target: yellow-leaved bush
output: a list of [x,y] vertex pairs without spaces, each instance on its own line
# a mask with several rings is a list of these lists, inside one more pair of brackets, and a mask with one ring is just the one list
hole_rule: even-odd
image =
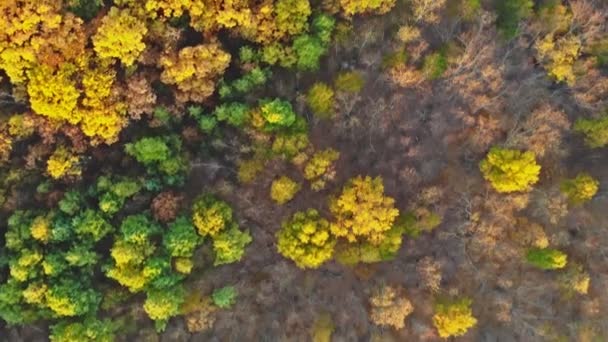
[[161,79],[164,83],[169,84],[176,85],[177,89],[176,94],[176,99],[181,102],[193,101],[196,102],[201,102],[214,93],[216,80],[221,76],[230,63],[231,58],[229,54],[221,49],[220,45],[216,44],[205,44],[192,47],[186,47],[182,49],[176,54],[167,55],[161,58],[160,63],[164,70],[161,75]]
[[322,190],[325,186],[327,181],[333,179],[336,173],[332,169],[334,163],[339,157],[340,153],[332,148],[328,148],[328,149],[321,151],[315,153],[306,165],[304,169],[304,175],[305,179],[311,182],[311,188],[315,191]]
[[446,300],[438,302],[435,306],[435,314],[433,317],[433,322],[437,330],[440,337],[447,338],[453,336],[462,336],[471,328],[475,326],[477,322],[476,318],[473,316],[471,307],[472,301],[466,297],[458,300],[448,301]]
[[117,58],[126,66],[130,66],[134,64],[136,60],[145,48],[145,44],[143,40],[147,32],[146,24],[136,17],[130,14],[129,10],[121,10],[113,6],[105,17],[102,18],[101,25],[96,33],[92,38],[94,48],[99,57],[104,58]]
[[273,181],[270,191],[270,196],[277,204],[282,205],[288,202],[293,199],[293,198],[301,188],[301,185],[286,176],[283,176]]
[[566,195],[571,203],[575,205],[579,205],[584,203],[592,199],[597,192],[599,188],[599,182],[587,173],[580,173],[573,179],[568,179],[562,182],[560,187],[562,192]]
[[317,211],[313,209],[309,209],[303,212],[297,212],[288,220],[282,223],[282,227],[276,234],[278,242],[277,245],[278,252],[285,257],[294,261],[299,268],[317,268],[332,257],[336,240],[331,234],[329,221],[321,217]]
[[555,38],[554,34],[549,34],[537,42],[535,46],[537,51],[537,57],[541,60],[550,76],[559,82],[565,82],[570,85],[574,84],[576,79],[573,67],[581,51],[581,39],[571,34]]
[[524,191],[529,191],[534,184],[538,181],[541,168],[537,163],[534,153],[496,147],[490,149],[485,159],[480,162],[479,167],[484,177],[492,186],[496,191],[504,193]]
[[395,4],[397,0],[340,0],[340,5],[343,11],[347,16],[351,16],[359,14],[383,14],[388,12]]
[[58,179],[70,176],[80,176],[82,171],[80,165],[79,166],[80,158],[73,154],[66,148],[62,146],[62,147],[57,148],[47,161],[47,171],[50,176],[55,179]]
[[330,200],[330,210],[334,217],[330,225],[332,233],[338,237],[344,237],[350,242],[368,242],[374,245],[378,245],[382,243],[387,233],[392,227],[395,220],[399,214],[399,210],[395,208],[393,198],[384,195],[384,189],[383,182],[381,177],[372,178],[368,176],[364,177],[359,176],[350,180],[338,197]]
[[203,195],[196,199],[192,207],[192,222],[197,229],[199,234],[203,237],[209,236],[214,237],[228,226],[232,220],[232,209],[227,203],[218,200],[214,197],[210,195]]

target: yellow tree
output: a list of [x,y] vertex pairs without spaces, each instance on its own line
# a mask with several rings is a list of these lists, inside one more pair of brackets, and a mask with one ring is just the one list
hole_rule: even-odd
[[379,245],[384,239],[386,234],[392,227],[395,220],[399,214],[399,210],[394,207],[394,199],[384,195],[384,188],[381,176],[373,179],[367,175],[365,178],[359,176],[350,180],[343,190],[340,196],[330,200],[330,210],[334,217],[334,221],[330,225],[332,233],[338,237],[344,237],[350,242],[356,242],[360,241],[369,242],[375,245]]
[[101,24],[97,32],[92,38],[94,48],[100,58],[117,58],[126,66],[130,66],[134,64],[136,60],[146,47],[143,39],[147,32],[145,24],[127,10],[121,10],[113,6],[105,17],[103,17]]

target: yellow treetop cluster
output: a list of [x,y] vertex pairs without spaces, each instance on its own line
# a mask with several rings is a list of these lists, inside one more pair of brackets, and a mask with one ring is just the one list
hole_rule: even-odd
[[57,179],[69,176],[80,176],[82,170],[81,169],[79,163],[79,158],[73,154],[64,147],[58,147],[55,151],[50,157],[47,162],[47,171],[52,178]]
[[100,58],[117,58],[126,66],[132,66],[145,47],[143,39],[147,32],[146,25],[136,17],[130,14],[129,10],[121,10],[113,6],[105,17],[103,17],[101,25],[96,33],[92,38],[94,48]]
[[81,20],[69,13],[62,15],[61,10],[62,1],[58,0],[27,1],[23,0],[5,0],[0,3],[0,69],[4,69],[14,84],[21,84],[26,81],[25,72],[39,63],[44,63],[54,67],[77,58],[84,51],[85,43],[85,36]]
[[215,83],[216,79],[221,75],[228,66],[231,58],[229,54],[222,50],[218,44],[205,44],[192,47],[186,47],[177,54],[162,57],[160,63],[164,69],[161,75],[161,79],[164,83],[177,85],[177,89],[176,98],[181,102],[193,101],[197,102],[201,102],[214,93]]
[[334,248],[336,242],[335,238],[331,235],[328,221],[321,217],[317,211],[313,209],[309,209],[304,212],[298,212],[289,220],[285,221],[282,225],[282,229],[277,232],[277,247],[280,254],[294,261],[299,268],[317,268],[332,257]]
[[581,39],[571,34],[555,38],[554,34],[549,34],[536,43],[536,48],[539,59],[543,62],[548,73],[559,82],[565,82],[572,86],[576,80],[573,67],[581,51]]
[[477,321],[475,317],[473,316],[471,307],[472,301],[467,298],[463,298],[463,299],[436,304],[435,309],[435,314],[433,317],[433,322],[438,332],[440,337],[446,338],[452,336],[462,336],[471,328],[476,325]]
[[182,16],[187,11],[192,16],[200,16],[206,7],[205,1],[201,0],[114,0],[115,5],[123,7],[127,7],[131,10],[133,14],[141,18],[158,19],[163,19],[176,18]]
[[30,229],[31,236],[35,239],[44,243],[48,242],[51,234],[51,225],[50,221],[47,217],[43,216],[39,216],[34,219]]
[[368,13],[377,14],[383,14],[388,12],[395,4],[397,0],[340,0],[340,5],[342,9],[347,16],[352,16],[358,14],[364,14]]
[[349,242],[366,241],[372,244],[378,245],[383,242],[386,232],[391,229],[395,220],[399,214],[399,210],[394,207],[394,199],[390,197],[384,196],[384,188],[381,177],[373,178],[366,176],[365,178],[358,176],[350,181],[344,188],[340,196],[330,201],[330,210],[335,219],[331,224],[331,230],[334,235],[338,237],[345,237]]
[[271,186],[270,196],[277,204],[281,205],[286,203],[290,201],[296,194],[301,188],[300,184],[294,181],[287,176],[283,176],[275,180],[274,180]]
[[480,169],[485,179],[488,180],[496,191],[505,193],[531,190],[530,187],[538,181],[541,168],[536,161],[534,153],[530,152],[525,152],[497,147],[493,147],[489,152],[484,160],[479,163]]

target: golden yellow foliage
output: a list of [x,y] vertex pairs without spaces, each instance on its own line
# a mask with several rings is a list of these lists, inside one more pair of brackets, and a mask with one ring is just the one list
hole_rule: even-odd
[[493,147],[489,152],[484,160],[480,162],[479,167],[485,179],[488,180],[496,191],[505,193],[523,191],[529,191],[532,185],[538,182],[541,168],[537,163],[534,153],[530,152],[525,152],[497,147]]
[[30,228],[30,231],[33,238],[44,243],[48,242],[51,234],[50,220],[46,217],[42,216],[37,216],[34,220]]
[[348,16],[352,16],[358,14],[365,14],[369,13],[378,14],[383,14],[388,12],[395,4],[397,0],[340,0],[340,5],[344,13]]
[[103,17],[101,24],[97,32],[92,38],[94,48],[99,57],[104,58],[117,58],[126,66],[131,66],[136,60],[145,48],[145,44],[143,39],[147,32],[145,24],[127,10],[121,10],[113,6],[105,17]]
[[164,69],[161,75],[161,79],[164,83],[176,85],[177,89],[176,97],[178,101],[183,102],[191,101],[198,102],[202,102],[214,92],[216,79],[221,75],[228,66],[231,58],[229,54],[222,50],[218,44],[207,44],[191,47],[186,47],[178,52],[180,53],[162,57],[160,63]]
[[81,169],[79,165],[79,158],[73,154],[64,147],[58,147],[50,157],[47,162],[47,171],[51,177],[55,179],[59,179],[68,176],[80,176],[81,172]]
[[538,58],[542,61],[549,74],[559,82],[564,81],[570,85],[574,84],[576,80],[573,68],[573,66],[581,51],[581,39],[571,34],[560,37],[556,37],[551,33],[538,41],[535,46],[537,51]]
[[395,220],[399,214],[399,210],[394,207],[394,199],[390,197],[384,196],[384,188],[381,177],[373,178],[367,176],[364,178],[359,176],[352,179],[344,188],[340,197],[330,200],[330,211],[334,216],[334,220],[331,224],[331,230],[334,235],[338,237],[344,237],[350,242],[367,241],[374,245],[379,245],[384,239],[386,234],[392,227]]
[[476,325],[477,321],[475,317],[473,317],[471,307],[472,301],[466,298],[455,301],[439,303],[435,306],[435,314],[433,317],[433,322],[438,332],[440,337],[446,338],[452,336],[462,336],[471,328]]
[[74,114],[80,94],[76,87],[76,83],[72,78],[77,70],[76,66],[72,64],[64,64],[58,70],[54,70],[50,67],[45,65],[40,65],[29,71],[28,73],[29,82],[27,88],[32,109],[38,114],[48,117],[53,120],[66,121],[72,124],[76,124],[82,119]]
[[301,187],[298,183],[292,180],[288,176],[283,176],[275,180],[274,180],[271,186],[270,196],[276,203],[280,205],[284,204],[292,199],[297,193]]
[[328,221],[321,217],[317,211],[313,209],[308,209],[307,211],[295,213],[292,218],[284,222],[281,229],[277,233],[277,249],[281,255],[294,261],[299,268],[317,268],[332,257],[336,240],[331,234]]
[[61,1],[55,0],[26,1],[21,0],[5,0],[0,3],[0,41],[0,69],[4,69],[11,80],[15,84],[20,84],[27,80],[24,73],[39,63],[44,63],[52,67],[71,61],[83,53],[86,40],[81,20],[69,13],[61,16]]
[[22,293],[25,301],[30,304],[41,304],[44,302],[46,293],[48,289],[46,285],[42,283],[30,283],[26,289]]

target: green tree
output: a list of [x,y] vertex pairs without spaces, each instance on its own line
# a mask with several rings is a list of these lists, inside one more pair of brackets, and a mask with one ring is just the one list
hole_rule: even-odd
[[177,218],[175,221],[170,224],[168,230],[163,237],[163,245],[164,247],[172,257],[191,257],[193,254],[195,249],[200,245],[202,238],[198,235],[194,226],[187,218],[182,216]]
[[518,33],[518,28],[520,21],[530,17],[533,13],[534,2],[531,0],[498,0],[494,1],[498,16],[497,19],[497,26],[505,38],[508,39],[514,38]]
[[589,147],[594,148],[598,148],[606,146],[608,143],[608,114],[596,119],[584,119],[580,118],[575,122],[574,129],[577,132],[584,134],[586,143]]
[[225,286],[225,287],[214,290],[211,297],[214,305],[220,308],[225,309],[232,307],[236,303],[237,292],[234,286]]
[[215,257],[214,266],[240,261],[245,252],[245,247],[253,240],[248,232],[239,230],[235,223],[231,228],[223,231],[213,237],[213,249],[215,253]]
[[171,288],[159,290],[153,289],[146,292],[146,299],[144,303],[144,309],[150,318],[155,321],[155,325],[158,332],[164,330],[169,319],[170,318],[179,314],[180,312],[180,306],[185,302],[185,292],[182,286],[179,285]]
[[262,100],[260,103],[260,108],[261,114],[265,121],[264,129],[268,131],[273,131],[292,126],[296,121],[296,114],[288,101],[277,99],[272,100]]
[[559,250],[547,248],[531,248],[527,253],[525,258],[527,262],[534,266],[544,270],[560,269],[565,267],[567,263],[567,255]]

